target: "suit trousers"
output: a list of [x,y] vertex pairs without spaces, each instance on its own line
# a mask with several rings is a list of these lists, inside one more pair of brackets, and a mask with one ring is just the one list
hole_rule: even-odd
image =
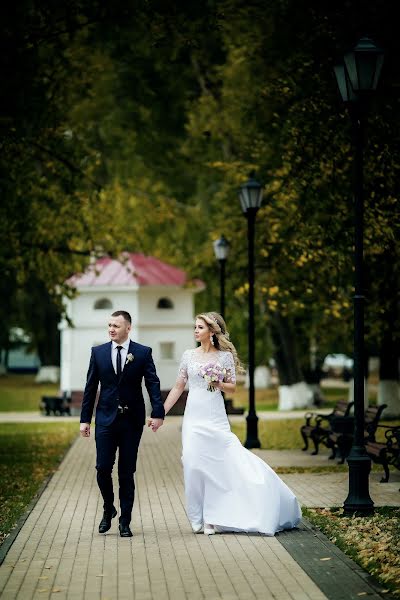
[[118,464],[119,496],[121,512],[120,521],[126,524],[130,524],[135,492],[134,473],[135,474],[138,449],[143,430],[143,426],[132,421],[127,414],[118,414],[112,424],[107,426],[96,424],[95,433],[97,456],[96,460],[97,480],[103,499],[105,511],[111,512],[114,501],[114,496],[112,478],[112,472],[115,461],[117,448],[119,449]]

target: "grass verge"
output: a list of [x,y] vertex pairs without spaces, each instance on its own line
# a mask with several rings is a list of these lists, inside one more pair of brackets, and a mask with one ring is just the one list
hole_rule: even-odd
[[[258,424],[259,436],[262,449],[272,449],[276,450],[287,449],[300,449],[302,446],[302,439],[299,432],[302,424],[304,424],[304,418],[302,419],[260,420]],[[246,436],[246,421],[239,423],[231,423],[231,430],[237,435],[243,444]]]
[[[255,390],[256,411],[269,411],[278,409],[279,399],[278,387]],[[333,408],[338,400],[348,400],[348,391],[346,388],[334,387],[323,387],[322,392],[324,399],[323,408]],[[234,406],[244,408],[246,412],[248,408],[248,390],[243,385],[239,385],[232,397]],[[369,393],[369,401],[372,405],[376,404],[376,391],[371,390]],[[318,413],[318,408],[314,410]]]
[[[304,417],[299,419],[259,420],[258,425],[259,438],[263,449],[277,450],[292,449],[300,450],[304,446],[300,433],[300,428],[305,422]],[[243,418],[243,422],[231,424],[231,429],[239,438],[243,444],[246,436],[246,423]],[[378,428],[376,436],[377,441],[385,442],[385,428]],[[382,421],[382,424],[391,425],[400,425],[400,420],[397,419],[392,421]]]
[[[39,407],[41,396],[48,395],[52,396],[58,395],[59,389],[58,384],[37,384],[35,381],[35,375],[29,374],[15,374],[11,373],[5,375],[0,378],[0,411],[37,411]],[[278,387],[255,390],[256,407],[257,411],[266,411],[277,410],[279,401]],[[339,399],[346,400],[348,395],[347,389],[331,387],[322,389],[325,400],[323,407],[328,408],[333,407]],[[239,385],[235,393],[232,397],[235,407],[242,407],[247,411],[248,405],[248,390],[243,385]],[[374,403],[376,400],[376,392],[370,392],[370,402]]]
[[66,450],[77,436],[78,431],[77,423],[66,423],[5,423],[0,425],[0,544],[6,538],[38,491],[43,482],[55,471]]
[[46,395],[51,396],[58,395],[59,389],[58,384],[41,384],[35,383],[35,375],[29,374],[7,374],[0,378],[0,412],[21,411],[34,411],[38,412],[40,403],[41,397]]
[[363,568],[376,578],[386,587],[387,591],[392,591],[396,597],[400,597],[400,508],[393,508],[385,507],[376,509],[373,515],[365,517],[343,517],[343,509],[317,509],[303,508],[303,514],[311,523],[325,534],[329,539]]

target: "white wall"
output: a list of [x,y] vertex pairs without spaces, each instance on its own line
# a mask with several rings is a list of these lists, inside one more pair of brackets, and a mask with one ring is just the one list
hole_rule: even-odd
[[[182,353],[187,349],[195,346],[194,333],[194,297],[193,290],[165,287],[158,288],[139,288],[139,324],[137,328],[137,341],[153,348],[154,359],[161,384],[161,389],[170,389],[175,383]],[[161,354],[161,343],[174,343],[173,359],[162,359]],[[173,309],[163,309],[157,308],[159,298],[169,298],[173,304]]]
[[[127,310],[132,315],[132,328],[131,339],[153,348],[153,355],[162,389],[170,389],[175,382],[181,357],[185,349],[195,346],[193,331],[194,290],[166,287],[154,288],[146,287],[138,289],[133,287],[114,290],[107,288],[94,287],[79,290],[79,295],[71,300],[66,300],[67,313],[73,322],[74,328],[69,328],[66,321],[60,323],[61,337],[61,390],[69,392],[84,389],[91,350],[92,346],[108,341],[108,319],[113,310]],[[172,342],[174,346],[172,359],[162,359],[161,354],[161,343]],[[112,309],[93,309],[95,301],[102,298],[109,298],[113,304]],[[175,306],[171,309],[157,309],[158,300],[163,297],[169,297]]]
[[[164,286],[159,288],[151,287],[144,287],[139,289],[139,307],[138,320],[139,324],[165,325],[168,324],[172,325],[186,323],[192,324],[193,318],[193,291],[189,290]],[[157,303],[160,298],[169,298],[173,304],[173,309],[163,309],[157,308]]]
[[[138,312],[138,303],[137,290],[132,287],[114,291],[109,288],[95,288],[80,289],[78,296],[69,302],[68,313],[72,321],[75,328],[86,327],[93,327],[104,332],[106,342],[108,338],[107,331],[108,320],[111,313],[117,310],[127,310],[131,315],[134,323],[137,318]],[[94,309],[94,304],[98,299],[107,298],[112,302],[112,308],[100,309]]]

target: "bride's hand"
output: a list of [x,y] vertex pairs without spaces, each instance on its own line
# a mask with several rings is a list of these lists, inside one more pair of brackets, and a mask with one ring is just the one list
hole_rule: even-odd
[[151,427],[152,431],[155,432],[163,425],[163,419],[157,418],[149,418],[147,423],[148,427]]

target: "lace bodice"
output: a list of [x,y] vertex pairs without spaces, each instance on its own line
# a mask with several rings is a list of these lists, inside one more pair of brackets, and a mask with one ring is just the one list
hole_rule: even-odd
[[218,350],[212,353],[202,353],[194,349],[188,349],[183,354],[179,368],[178,377],[189,382],[189,388],[198,388],[207,389],[207,383],[199,373],[202,366],[209,363],[218,363],[222,368],[226,369],[226,373],[224,381],[232,383],[236,383],[236,379],[234,361],[231,352]]

